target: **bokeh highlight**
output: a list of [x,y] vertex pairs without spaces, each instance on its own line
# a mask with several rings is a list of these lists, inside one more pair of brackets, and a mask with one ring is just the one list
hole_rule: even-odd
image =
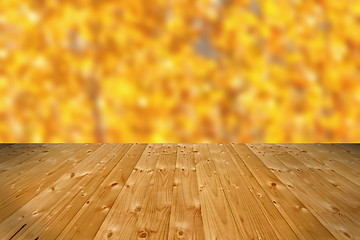
[[0,0],[0,142],[356,142],[360,141],[360,1],[317,0],[164,0],[98,1],[87,0]]

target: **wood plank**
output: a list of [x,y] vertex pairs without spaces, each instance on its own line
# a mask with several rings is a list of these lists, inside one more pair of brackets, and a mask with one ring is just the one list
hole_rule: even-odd
[[[4,221],[0,223],[0,232],[2,232],[2,237],[6,239],[10,238],[18,229],[24,226],[21,232],[16,235],[22,234],[38,220],[41,219],[47,218],[51,219],[54,214],[61,209],[63,203],[67,204],[70,198],[75,196],[84,189],[89,182],[95,177],[97,172],[104,167],[123,146],[124,145],[117,145],[107,144],[101,146],[98,150],[94,152],[68,172],[62,176],[34,198],[32,199]],[[85,194],[79,199],[82,199],[87,196]],[[34,235],[35,239],[38,236]]]
[[[18,146],[18,144],[7,144],[1,143],[0,146],[0,164],[4,161],[3,158],[5,156],[9,155],[13,155],[23,153],[27,152],[26,151],[23,147]],[[28,148],[33,148],[34,146],[34,144],[27,144],[32,146],[25,146]]]
[[[341,147],[341,145],[339,144],[326,144],[326,148],[331,152],[335,152],[347,158],[349,158],[353,160],[354,162],[359,163],[360,163],[360,149],[355,148],[354,149],[353,151],[350,151],[345,148]],[[319,145],[321,144],[316,144]],[[358,147],[359,148],[360,148],[360,146]]]
[[[315,159],[309,155],[305,152],[299,149],[298,146],[301,147],[302,144],[277,144],[281,149],[281,150],[286,152],[294,157],[298,161],[308,167],[313,174],[318,175],[323,179],[324,179],[332,185],[331,189],[336,188],[335,190],[353,204],[360,203],[360,190],[359,186],[327,166],[325,163],[318,159]],[[272,146],[275,148],[277,146]]]
[[[360,169],[360,158],[358,155],[347,152],[333,144],[312,144],[311,146],[316,149],[316,151],[321,153],[334,160],[339,162],[344,163],[356,169]],[[311,144],[307,144],[305,145],[309,145]]]
[[[298,159],[300,155],[293,154],[297,157],[293,156],[281,148],[272,147],[275,149],[276,153],[271,155],[276,159],[278,159],[290,169],[297,172],[297,177],[302,180],[301,183],[306,189],[306,186],[311,187],[311,190],[317,190],[316,192],[320,194],[320,198],[333,204],[327,208],[332,211],[336,208],[336,212],[341,214],[341,219],[347,218],[352,221],[354,229],[358,228],[355,224],[360,217],[360,187],[350,181],[345,179],[340,175],[341,179],[352,185],[355,189],[348,188],[346,192],[338,186],[338,185],[332,183],[339,180],[331,174],[326,174],[326,172],[320,168],[316,169],[309,167],[305,164],[310,159],[302,159],[302,162]],[[317,187],[313,187],[315,181]],[[314,194],[312,198],[316,198]],[[343,186],[345,184],[339,183]]]
[[360,145],[359,143],[347,144],[342,143],[340,144],[334,144],[337,146],[344,149],[350,153],[351,153],[357,156],[360,156]]
[[192,239],[345,239],[360,239],[360,164],[359,145],[325,144],[129,144],[14,144],[5,146],[0,144],[0,239]]
[[[118,145],[113,145],[108,149],[111,151],[103,151],[103,156],[101,161],[92,168],[90,173],[79,181],[64,195],[54,204],[55,207],[51,208],[44,214],[27,228],[19,234],[17,236],[18,239],[46,238],[53,239],[57,236],[80,207],[89,195],[94,191],[101,181],[118,161],[126,152],[130,146]],[[77,174],[72,171],[74,176]]]
[[258,203],[254,195],[253,195],[241,176],[236,170],[236,167],[231,160],[226,150],[222,144],[219,145],[215,144],[208,144],[212,160],[213,160],[222,186],[224,190],[224,193],[228,202],[237,225],[240,231],[241,237],[243,239],[279,239],[272,228],[268,228],[269,223],[266,217]]
[[177,158],[176,165],[172,201],[171,214],[168,239],[190,239],[197,240],[205,239],[203,224],[202,220],[199,195],[196,172],[194,151],[192,144],[178,144]]
[[[350,205],[347,206],[342,203],[340,196],[336,192],[336,187],[332,186],[329,182],[324,181],[317,173],[315,175],[305,166],[290,155],[285,152],[279,152],[279,149],[274,149],[272,146],[264,144],[253,144],[256,155],[270,168],[275,169],[275,175],[284,183],[290,186],[289,189],[307,208],[333,235],[339,239],[345,239],[349,236],[360,236],[360,231],[357,226],[356,221],[357,217],[353,214],[349,214],[349,208],[347,207],[354,208]],[[287,169],[284,171],[276,171],[280,169]]]
[[43,145],[37,144],[34,146],[32,145],[27,148],[25,147],[20,148],[17,150],[13,150],[12,153],[8,153],[4,154],[1,158],[0,169],[0,176],[1,176],[18,165],[21,165],[26,164],[29,159],[38,158],[39,158],[39,155],[46,155],[50,150],[55,148],[58,147],[62,147],[58,144]]
[[266,225],[266,227],[270,227],[276,232],[277,238],[286,240],[293,239],[299,239],[295,233],[283,217],[279,211],[274,205],[269,197],[249,170],[244,163],[231,144],[225,144],[226,151],[227,151],[231,158],[232,159],[228,159],[235,165],[233,167],[235,168],[239,175],[243,177],[245,183],[249,188],[251,192],[258,200],[258,204],[261,208],[262,212],[266,217],[269,224]]
[[81,208],[79,211],[71,220],[63,230],[57,239],[93,239],[108,213],[110,209],[111,209],[116,198],[119,194],[125,183],[132,172],[135,166],[144,152],[147,144],[135,144],[129,151],[119,164],[117,164],[111,172]]
[[[21,180],[26,179],[26,176],[33,172],[43,168],[43,166],[47,166],[47,168],[53,167],[65,160],[68,156],[80,149],[84,145],[75,145],[73,146],[66,144],[62,145],[58,145],[48,150],[44,151],[32,156],[31,158],[27,158],[16,165],[10,167],[5,171],[0,174],[0,185],[11,185],[16,188],[19,185],[14,185],[24,181]],[[61,160],[58,159],[61,158]]]
[[[107,153],[111,155],[104,156],[102,164],[94,167],[88,180],[84,181],[80,191],[72,188],[71,190],[75,190],[71,195],[63,197],[57,204],[56,208],[52,209],[47,215],[44,215],[18,236],[19,239],[29,239],[37,237],[41,239],[55,239],[62,231],[83,205],[87,202],[89,198],[114,168],[116,165],[121,164],[122,160],[131,147],[131,144],[126,144],[122,145],[115,145],[112,150]],[[101,209],[104,210],[104,205]]]
[[[44,165],[31,169],[20,175],[15,173],[15,180],[11,182],[11,185],[1,185],[2,193],[0,197],[0,222],[4,220],[16,211],[22,206],[40,193],[66,172],[89,155],[89,151],[94,150],[99,146],[96,144],[92,144],[88,146],[84,145],[82,149],[78,149],[76,153],[66,152],[66,154],[56,154],[56,151],[52,152],[48,155],[50,159],[54,161],[55,167],[49,168],[54,164]],[[36,182],[32,180],[37,179]]]
[[350,180],[354,183],[358,185],[360,185],[360,175],[359,168],[351,166],[348,165],[346,161],[342,161],[336,158],[334,158],[326,154],[320,152],[310,144],[303,144],[296,146],[300,149],[306,153],[310,156],[319,161],[320,161],[338,173]]
[[29,152],[29,149],[32,150],[38,146],[43,146],[47,144],[34,143],[30,143],[24,144],[17,143],[15,144],[0,144],[0,145],[4,146],[0,149],[0,157],[8,153],[24,153]]
[[177,152],[177,147],[173,144],[164,144],[164,147],[157,162],[154,173],[151,180],[149,188],[146,194],[142,208],[139,213],[139,216],[133,233],[131,239],[143,238],[144,239],[167,239],[169,231],[170,214],[172,199],[172,193],[174,181],[174,176]]
[[[76,148],[72,147],[73,150],[69,151],[64,151],[67,146],[64,145],[62,148],[52,148],[51,153],[38,153],[39,156],[28,159],[28,163],[25,168],[21,167],[22,170],[19,173],[11,171],[8,171],[14,173],[11,175],[2,176],[1,183],[2,194],[0,196],[0,222],[4,220],[33,198],[46,188],[62,175],[66,171],[66,167],[79,160],[79,155],[77,155],[75,159],[71,160],[71,155]],[[30,169],[26,169],[26,167],[31,167]],[[81,153],[79,150],[76,154]],[[35,165],[41,163],[37,166]]]
[[150,144],[144,152],[148,154],[143,154],[139,161],[135,167],[134,171],[126,182],[125,186],[121,191],[96,235],[94,239],[130,239],[131,237],[140,212],[143,206],[144,198],[148,190],[151,179],[153,175],[155,166],[160,155],[160,152],[164,150],[163,144]]
[[[274,169],[269,169],[251,149],[253,145],[249,145],[250,148],[243,144],[233,144],[234,148],[252,174],[272,201],[275,206],[296,234],[301,239],[335,239],[334,237],[321,223],[304,205],[298,198],[294,196],[284,184],[274,174]],[[287,169],[278,169],[281,171],[285,171]]]
[[10,146],[15,145],[12,143],[0,143],[0,150],[2,150],[4,148],[8,148]]
[[221,185],[215,165],[212,159],[208,148],[206,144],[194,144],[195,158],[197,174],[197,178],[199,186],[199,195],[205,234],[205,239],[241,239],[241,235],[229,205],[225,196],[223,187]]

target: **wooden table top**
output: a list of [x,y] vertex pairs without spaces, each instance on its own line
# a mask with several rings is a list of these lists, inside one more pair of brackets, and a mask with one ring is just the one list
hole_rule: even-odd
[[360,239],[360,145],[354,144],[0,144],[0,239],[232,239],[285,239]]

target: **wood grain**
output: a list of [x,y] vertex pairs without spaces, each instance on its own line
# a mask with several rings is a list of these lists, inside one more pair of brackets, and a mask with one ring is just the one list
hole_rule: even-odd
[[[353,237],[360,236],[359,228],[357,228],[356,221],[358,213],[349,214],[350,209],[356,210],[356,206],[348,203],[344,205],[345,199],[341,197],[336,190],[337,188],[325,180],[317,173],[315,177],[313,172],[300,162],[296,161],[296,159],[288,154],[281,152],[277,149],[271,150],[269,145],[258,144],[256,147],[256,154],[262,155],[262,160],[267,166],[276,170],[283,169],[285,171],[275,171],[275,175],[284,183],[293,186],[288,188],[307,208],[314,216],[318,218],[321,223],[328,228],[331,233],[338,238],[342,238],[346,239],[347,236]],[[325,193],[324,189],[328,189]]]
[[329,153],[328,155],[326,151],[319,151],[314,145],[308,144],[300,144],[302,145],[297,145],[298,148],[308,155],[319,161],[320,161],[338,173],[342,175],[355,183],[355,184],[360,185],[360,170],[359,172],[360,167],[358,166],[350,166],[354,164],[349,164],[354,161],[353,160],[346,157],[337,155],[334,158],[334,154]]
[[116,145],[112,147],[108,152],[104,151],[106,155],[102,157],[101,161],[93,167],[94,174],[88,174],[67,191],[72,193],[68,195],[66,194],[56,202],[56,207],[51,210],[47,215],[43,214],[36,222],[20,234],[19,239],[28,239],[37,237],[42,239],[46,238],[55,239],[63,229],[75,215],[93,193],[97,189],[101,183],[125,155],[128,151],[131,145],[127,144],[122,146]]
[[181,239],[205,239],[204,231],[201,213],[200,203],[196,173],[194,150],[192,144],[178,144],[178,148],[174,182],[173,187],[172,205],[168,239],[170,240],[176,239],[180,240]]
[[125,186],[119,194],[98,232],[94,239],[131,239],[136,230],[135,226],[139,217],[139,213],[142,209],[145,197],[150,185],[150,182],[154,173],[155,167],[161,153],[165,148],[162,144],[158,145],[154,145],[150,144],[145,150],[145,154],[140,159],[126,183]]
[[226,198],[223,187],[221,185],[215,165],[208,148],[206,144],[198,144],[194,146],[197,174],[199,187],[200,203],[201,204],[203,221],[205,234],[206,239],[241,239],[241,234],[235,218],[232,213],[231,208]]
[[78,164],[72,169],[63,175],[35,197],[25,204],[9,217],[7,219],[0,223],[0,231],[3,232],[2,237],[6,238],[10,238],[15,231],[25,224],[27,224],[19,234],[23,232],[42,217],[52,217],[52,212],[61,210],[61,208],[57,208],[58,204],[63,204],[60,206],[64,207],[63,203],[66,202],[83,190],[87,183],[91,180],[92,176],[96,177],[96,173],[114,154],[117,151],[123,146],[102,145],[99,149],[89,156],[83,161]]
[[257,155],[254,154],[255,149],[251,150],[255,146],[250,144],[250,148],[242,144],[237,144],[233,146],[237,152],[241,157],[245,164],[249,169],[263,188],[279,211],[300,239],[335,239],[332,235],[310,211],[306,207],[298,198],[289,191],[292,185],[283,182],[276,176],[275,171],[281,171],[286,172],[287,168],[282,168],[268,167],[262,162],[263,156]]
[[[13,167],[5,174],[1,176],[1,184],[3,191],[0,197],[0,222],[12,214],[28,201],[36,196],[56,180],[74,165],[81,161],[84,157],[88,155],[87,151],[91,149],[96,149],[97,145],[92,145],[88,146],[84,145],[81,145],[68,149],[64,146],[61,148],[51,148],[38,154],[27,160],[25,166],[19,165]],[[15,169],[19,170],[19,172],[13,171]],[[29,185],[29,181],[34,183]]]
[[[135,144],[129,151],[119,164],[117,164],[111,172],[81,208],[77,214],[76,214],[62,231],[58,238],[59,239],[93,239],[99,228],[107,215],[120,191],[133,170],[134,167],[144,152],[147,144]],[[90,223],[88,219],[92,219]]]
[[266,227],[270,225],[265,215],[252,192],[242,176],[237,170],[228,153],[222,144],[208,144],[209,149],[217,171],[221,184],[237,225],[240,231],[241,237],[243,239],[278,239],[273,228]]
[[264,190],[251,172],[247,167],[240,156],[236,152],[235,148],[230,144],[226,144],[226,149],[231,158],[229,161],[233,162],[235,170],[243,177],[244,181],[249,188],[250,192],[254,195],[257,200],[257,205],[261,208],[262,212],[266,217],[268,221],[268,225],[274,230],[276,234],[278,239],[285,239],[283,240],[292,239],[299,239],[295,233],[283,217],[279,211],[273,203],[270,198]]
[[150,182],[150,185],[144,199],[143,205],[139,213],[139,217],[135,226],[135,230],[132,234],[131,240],[139,238],[146,239],[167,239],[169,231],[170,214],[172,199],[172,193],[174,181],[174,175],[177,153],[177,149],[176,145],[165,144],[155,167],[155,171]]
[[284,240],[301,239],[305,240],[326,239],[360,239],[360,144],[99,144],[93,144],[0,144],[0,239],[174,239],[178,240],[197,239],[279,239]]

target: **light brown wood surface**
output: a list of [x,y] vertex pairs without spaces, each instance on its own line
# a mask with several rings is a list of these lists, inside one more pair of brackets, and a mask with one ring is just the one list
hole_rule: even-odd
[[280,239],[284,240],[301,239],[360,239],[360,144],[355,144],[0,144],[0,239],[185,239]]

